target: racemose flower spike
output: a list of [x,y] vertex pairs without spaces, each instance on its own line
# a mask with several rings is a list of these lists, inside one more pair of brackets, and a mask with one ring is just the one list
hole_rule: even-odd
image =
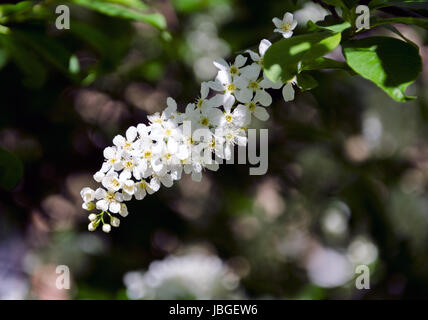
[[[104,149],[104,161],[99,171],[93,175],[94,180],[102,185],[95,190],[85,186],[80,193],[83,201],[82,208],[88,211],[98,210],[100,213],[89,213],[88,231],[94,231],[102,224],[102,230],[107,233],[111,231],[111,227],[119,227],[120,223],[118,216],[125,217],[129,214],[125,202],[133,199],[142,200],[148,194],[152,194],[159,190],[162,185],[167,188],[172,186],[174,181],[181,179],[182,173],[191,174],[193,181],[201,181],[203,170],[215,171],[220,167],[213,157],[227,160],[231,158],[234,145],[244,146],[248,143],[246,130],[250,125],[253,116],[262,121],[268,120],[269,115],[265,108],[272,104],[272,98],[267,89],[282,89],[285,102],[294,99],[293,79],[285,84],[281,81],[274,83],[265,76],[263,70],[263,56],[272,43],[264,38],[260,43],[258,53],[247,50],[248,57],[239,54],[231,65],[222,59],[214,61],[214,65],[219,70],[215,80],[201,83],[200,97],[193,103],[189,103],[183,112],[177,111],[177,104],[173,98],[168,98],[166,102],[167,106],[162,112],[148,116],[149,124],[138,124],[127,129],[125,136],[117,135],[113,140],[113,145]],[[284,37],[291,37],[296,24],[291,13],[286,13],[282,21],[277,18],[273,19],[274,24]]]

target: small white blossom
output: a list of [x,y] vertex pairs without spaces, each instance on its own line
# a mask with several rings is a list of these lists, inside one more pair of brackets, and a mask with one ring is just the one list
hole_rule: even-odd
[[273,18],[272,22],[274,23],[275,27],[274,32],[276,32],[281,33],[284,38],[289,38],[293,35],[293,31],[297,25],[297,21],[293,18],[293,14],[292,14],[288,12],[286,13],[285,13],[282,20],[278,18]]

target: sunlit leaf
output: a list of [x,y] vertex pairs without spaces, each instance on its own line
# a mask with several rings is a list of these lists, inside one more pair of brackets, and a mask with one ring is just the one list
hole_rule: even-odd
[[357,73],[363,77],[373,82],[381,88],[396,101],[403,102],[414,98],[406,96],[404,92],[407,87],[416,80],[422,69],[422,62],[417,47],[409,43],[395,38],[383,37],[371,37],[366,39],[347,41],[342,45],[344,55],[349,66]]
[[295,36],[288,39],[283,39],[275,43],[269,48],[264,57],[264,63],[266,75],[274,82],[281,78],[285,81],[293,77],[297,72],[299,63],[321,57],[331,51],[339,45],[341,38],[341,34],[325,31],[321,32]]

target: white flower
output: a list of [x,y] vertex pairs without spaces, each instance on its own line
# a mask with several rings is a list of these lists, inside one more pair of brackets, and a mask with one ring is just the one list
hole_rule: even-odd
[[143,200],[147,193],[148,194],[152,194],[156,191],[147,183],[148,182],[143,179],[144,180],[138,181],[135,185],[135,192],[134,194],[136,199],[139,200]]
[[297,84],[297,80],[296,77],[284,82],[281,79],[274,83],[269,79],[265,76],[261,83],[265,88],[271,88],[277,90],[281,88],[282,86],[282,94],[284,101],[288,102],[294,100],[295,91],[294,90],[293,85]]
[[234,145],[236,144],[239,146],[245,146],[247,142],[246,132],[243,129],[234,127],[223,127],[216,130],[216,136],[223,137],[224,139],[223,150],[221,153],[219,149],[219,157],[223,157],[225,159],[230,159],[233,151]]
[[[100,173],[97,173],[97,179],[102,179],[102,177],[101,173],[105,173],[111,169],[112,168],[117,171],[121,170],[123,167],[122,168],[121,158],[121,154],[116,147],[108,147],[104,149],[103,153],[106,160],[103,165],[100,171]],[[123,136],[118,136],[115,138],[116,142],[120,144],[121,143],[125,144],[122,140]]]
[[222,92],[221,96],[223,97],[223,102],[229,95],[235,95],[238,101],[245,103],[251,100],[252,96],[252,91],[247,88],[247,81],[243,78],[239,76],[232,77],[230,73],[226,71],[222,70],[218,72],[215,81],[210,82],[210,86],[214,91]]
[[102,184],[107,190],[115,192],[119,190],[122,186],[122,183],[119,178],[117,172],[111,171],[113,172],[109,172],[102,180]]
[[259,100],[255,99],[244,105],[238,105],[238,107],[245,107],[247,114],[245,118],[247,120],[244,125],[248,125],[250,123],[251,119],[251,115],[253,115],[258,119],[262,121],[265,121],[269,119],[269,115],[265,108],[260,106],[258,101]]
[[222,126],[233,125],[237,127],[241,127],[245,125],[244,124],[248,122],[248,117],[247,108],[241,105],[237,107],[232,111],[232,107],[235,102],[235,100],[233,96],[229,96],[226,100],[224,104],[224,107],[225,111],[220,121],[220,126]]
[[215,299],[232,297],[235,295],[239,285],[239,277],[221,260],[216,256],[197,253],[191,253],[184,256],[170,256],[160,261],[155,261],[150,264],[148,271],[144,273],[135,271],[127,273],[124,277],[124,282],[126,286],[128,297],[132,299],[180,299],[184,296],[194,297],[196,299]]
[[117,147],[118,151],[123,151],[121,150],[130,151],[137,136],[137,128],[133,126],[132,126],[126,130],[126,138],[120,135],[115,136],[113,140],[113,144]]
[[259,54],[258,54],[251,50],[246,50],[246,52],[250,54],[251,59],[262,67],[263,65],[263,60],[265,53],[272,43],[268,40],[266,39],[264,39],[260,42],[259,47]]
[[[255,98],[264,106],[269,106],[272,102],[272,98],[269,93],[263,89],[268,88],[270,83],[263,81],[263,78],[259,78],[261,68],[258,64],[254,63],[244,68],[243,67],[242,76],[246,81],[245,85],[248,90],[255,93]],[[245,103],[249,101],[239,101]]]
[[123,198],[124,201],[128,201],[131,200],[135,192],[135,182],[132,180],[126,180],[122,182]]
[[95,192],[95,197],[98,201],[96,203],[96,208],[102,211],[106,211],[108,210],[113,213],[118,213],[121,209],[121,204],[119,204],[123,201],[123,197],[122,194],[117,192],[107,191],[106,190],[102,188],[98,188]]
[[92,189],[88,187],[86,187],[81,190],[80,194],[84,202],[90,202],[94,200],[95,198],[95,191]]
[[238,75],[240,74],[240,70],[239,69],[245,65],[247,58],[241,55],[238,55],[235,59],[234,63],[232,64],[228,64],[225,60],[221,58],[216,60],[212,63],[216,66],[215,67],[222,71],[226,71],[228,73],[233,77]]
[[285,13],[282,20],[278,18],[273,18],[272,22],[274,23],[275,27],[274,32],[276,32],[281,33],[284,38],[289,38],[293,35],[293,31],[297,25],[297,21],[293,19],[293,14],[292,14],[288,12],[286,13]]

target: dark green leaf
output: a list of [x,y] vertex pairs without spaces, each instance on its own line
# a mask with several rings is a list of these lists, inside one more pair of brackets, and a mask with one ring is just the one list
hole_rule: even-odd
[[381,88],[395,100],[403,102],[413,98],[414,97],[408,97],[403,93],[409,85],[416,80],[422,68],[421,58],[418,51],[418,48],[413,45],[395,38],[383,37],[372,37],[364,39],[348,41],[342,44],[344,55],[349,66],[357,73],[363,77],[373,82]]
[[403,17],[387,18],[383,18],[373,17],[370,22],[371,27],[375,27],[380,25],[396,23],[399,23],[411,25],[415,25],[420,27],[428,29],[428,19],[411,17]]
[[327,58],[321,57],[319,58],[305,62],[302,65],[301,70],[311,70],[332,69],[339,69],[347,71],[351,73],[354,73],[345,62],[343,62]]
[[301,73],[296,76],[297,80],[297,84],[299,88],[303,91],[311,90],[312,89],[318,86],[318,82],[310,75],[306,72],[302,72],[304,73]]
[[72,2],[109,16],[118,17],[132,20],[141,21],[152,25],[159,29],[166,29],[166,21],[163,15],[159,13],[145,13],[137,7],[133,6],[128,6],[123,4],[118,1],[85,0],[72,0]]
[[24,75],[23,81],[25,85],[36,88],[41,87],[44,83],[46,79],[46,70],[43,64],[39,61],[38,57],[34,55],[31,51],[16,39],[8,35],[0,35],[0,43],[14,62]]

